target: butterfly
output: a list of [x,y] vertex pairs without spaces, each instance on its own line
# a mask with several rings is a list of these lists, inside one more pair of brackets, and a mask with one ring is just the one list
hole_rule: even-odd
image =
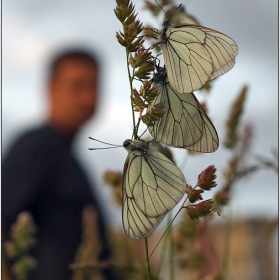
[[180,93],[190,93],[202,87],[207,81],[215,78],[229,71],[234,66],[238,48],[235,42],[230,38],[224,34],[209,28],[197,25],[182,24],[172,25],[169,20],[164,20],[163,27],[160,31],[155,31],[158,35],[158,42],[155,44],[160,44],[162,49],[163,57],[166,67],[167,74],[170,82],[176,91]]
[[181,94],[169,83],[165,68],[161,67],[158,67],[158,71],[154,74],[152,81],[159,86],[159,93],[153,101],[151,105],[162,103],[165,105],[165,111],[163,116],[153,123],[155,124],[148,127],[150,134],[157,140],[166,145],[179,148],[184,148],[200,152],[213,152],[218,148],[219,142],[218,136],[215,128],[193,93]]
[[123,174],[123,196],[122,219],[125,232],[130,239],[135,239],[146,238],[151,234],[164,218],[168,212],[176,206],[182,198],[186,190],[186,182],[184,176],[178,167],[174,163],[153,147],[152,141],[134,140],[124,140],[123,147],[128,151],[128,155],[124,165]]

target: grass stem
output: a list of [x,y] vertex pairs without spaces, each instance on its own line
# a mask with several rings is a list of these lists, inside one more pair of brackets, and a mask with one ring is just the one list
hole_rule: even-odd
[[149,239],[145,238],[145,242],[146,256],[146,263],[147,275],[147,279],[149,280],[151,279],[150,264],[150,260],[148,244],[148,240]]

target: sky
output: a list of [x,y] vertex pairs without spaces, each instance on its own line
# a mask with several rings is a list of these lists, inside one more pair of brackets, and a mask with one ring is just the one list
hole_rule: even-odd
[[[47,113],[45,83],[47,64],[54,51],[70,46],[86,46],[99,54],[102,62],[101,101],[97,116],[86,124],[77,137],[75,142],[74,151],[89,176],[95,183],[95,188],[107,214],[109,223],[116,225],[120,224],[121,212],[116,210],[111,198],[109,188],[104,188],[101,183],[101,176],[106,169],[121,171],[127,154],[123,148],[104,151],[88,151],[88,147],[99,147],[98,144],[88,139],[89,136],[115,144],[122,144],[124,140],[131,137],[132,131],[131,111],[124,48],[117,43],[115,33],[121,29],[121,24],[114,15],[115,1],[111,0],[98,1],[94,0],[2,0],[2,152],[4,157],[13,140],[28,128],[43,121]],[[216,128],[221,142],[225,134],[225,121],[231,104],[244,85],[249,87],[242,123],[254,125],[254,135],[251,150],[251,156],[261,155],[272,158],[271,150],[278,147],[278,2],[274,0],[265,1],[235,0],[177,0],[178,6],[181,2],[203,25],[224,33],[234,39],[239,49],[234,68],[214,82],[208,105],[208,114]],[[233,193],[232,210],[237,217],[242,216],[273,218],[278,214],[278,179],[276,173],[271,170],[263,170],[238,183]],[[218,170],[218,184],[222,182],[222,170],[230,155],[221,145],[217,152],[190,158],[183,170],[188,184],[195,184],[199,173],[210,164],[215,164]],[[150,23],[159,29],[161,24],[153,20],[148,12],[143,10],[143,0],[135,0],[134,3],[140,19],[145,23]],[[177,162],[181,163],[185,154],[184,150],[173,149]]]

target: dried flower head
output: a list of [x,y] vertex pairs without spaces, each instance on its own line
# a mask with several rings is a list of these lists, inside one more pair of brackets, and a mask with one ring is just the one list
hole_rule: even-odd
[[223,205],[223,206],[228,204],[229,200],[229,192],[226,188],[225,190],[220,191],[216,193],[214,199],[215,203],[219,205]]
[[140,88],[139,93],[135,88],[132,93],[131,100],[134,106],[135,110],[136,111],[143,112],[144,109],[147,109],[154,99],[158,94],[158,90],[156,87],[152,86],[152,84],[150,81],[146,80],[142,85]]
[[135,6],[128,0],[117,0],[117,5],[114,11],[116,16],[123,25],[123,32],[117,32],[116,35],[118,42],[127,49],[128,52],[132,52],[136,51],[142,47],[144,40],[142,36],[138,37],[138,35],[143,31],[143,23],[136,19],[137,15],[135,12]]
[[129,58],[129,62],[132,68],[137,68],[140,66],[145,63],[149,63],[151,66],[151,70],[149,71],[153,71],[154,69],[153,64],[154,66],[154,61],[152,58],[152,53],[149,51],[143,48],[138,49],[133,55],[131,54]]
[[35,245],[36,241],[34,235],[37,229],[33,221],[31,214],[27,212],[21,212],[18,216],[16,222],[12,225],[11,232],[11,236],[10,240],[4,243],[4,247],[7,258],[13,261],[12,267],[12,271],[16,279],[26,279],[31,271],[36,267],[36,260],[26,253]]
[[122,182],[122,174],[121,172],[117,172],[109,170],[103,174],[103,184],[106,185],[112,185],[114,187],[118,187]]
[[155,105],[150,105],[148,106],[146,114],[144,114],[141,118],[143,122],[144,123],[148,126],[153,126],[157,120],[163,116],[165,110],[165,106],[163,103],[159,103]]
[[203,171],[199,174],[198,179],[197,186],[204,190],[209,190],[217,186],[216,181],[215,183],[216,175],[216,169],[214,165],[210,165]]
[[[160,103],[152,105],[152,102],[154,99],[158,94],[158,88],[157,86],[153,86],[151,82],[147,80],[145,80],[145,81],[140,88],[140,89],[139,93],[136,89],[133,90],[131,98],[132,103],[135,111],[140,112],[140,117],[143,122],[147,125],[153,125],[155,121],[159,118],[163,116],[165,109],[164,103]],[[144,114],[143,112],[146,108],[146,112]]]
[[248,89],[248,87],[244,86],[240,92],[236,99],[232,105],[228,119],[226,123],[226,127],[227,133],[224,143],[225,147],[230,148],[236,147],[235,146],[237,141],[238,135],[237,133],[239,121],[242,114],[245,100]]
[[148,79],[150,76],[150,72],[154,70],[154,68],[153,64],[152,64],[148,61],[149,62],[144,62],[139,66],[138,71],[137,69],[134,73],[134,76],[140,79]]
[[17,221],[12,225],[11,232],[11,240],[6,242],[5,246],[6,248],[7,254],[10,258],[14,258],[19,257],[22,253],[26,252],[31,248],[33,247],[36,242],[34,235],[37,229],[33,221],[33,219],[30,213],[26,212],[21,212],[18,216]]
[[122,204],[122,180],[123,176],[121,172],[119,172],[108,170],[103,175],[103,184],[111,186],[113,190],[113,199],[116,203],[117,205],[121,206]]
[[187,184],[186,188],[186,192],[188,195],[189,202],[193,203],[199,200],[202,200],[203,199],[201,195],[204,191],[201,189],[197,189],[193,188],[189,185]]
[[212,210],[214,206],[214,201],[211,199],[200,202],[198,204],[186,206],[186,209],[189,216],[192,220],[198,219],[203,216],[208,216],[206,215],[212,214]]

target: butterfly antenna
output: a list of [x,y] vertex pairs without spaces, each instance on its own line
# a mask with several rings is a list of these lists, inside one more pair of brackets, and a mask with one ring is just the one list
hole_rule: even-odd
[[144,135],[148,128],[148,126],[140,136],[139,138],[140,138]]
[[90,139],[98,142],[112,146],[118,147],[122,147],[122,145],[117,145],[105,142],[99,140],[91,137],[88,138]]
[[160,59],[157,57],[161,54],[159,54],[155,56],[151,55],[152,59],[156,62],[152,63],[157,66],[157,60],[158,62],[158,66],[160,63]]
[[162,6],[161,6],[157,0],[154,1],[157,3],[158,7],[159,6],[166,16],[167,19],[167,15],[165,11]]
[[178,10],[182,7],[182,4],[180,4],[174,12],[171,17],[172,19],[173,17]]
[[106,149],[110,149],[122,147],[123,146],[120,146],[116,147],[112,147],[98,148],[88,148],[88,150],[97,150]]

